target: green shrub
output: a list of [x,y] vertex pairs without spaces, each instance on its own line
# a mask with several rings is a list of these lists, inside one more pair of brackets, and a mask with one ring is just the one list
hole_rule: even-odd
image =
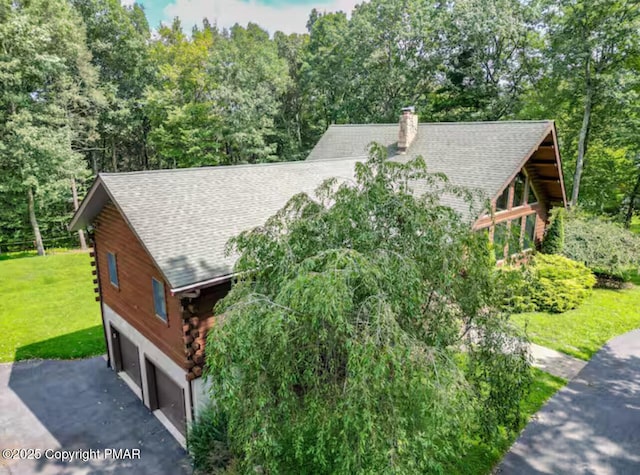
[[512,313],[519,313],[535,311],[537,307],[533,297],[532,287],[533,281],[531,274],[527,266],[507,266],[506,265],[497,269],[497,285],[498,301],[502,310]]
[[563,256],[539,254],[534,257],[532,271],[534,276],[533,285],[533,298],[538,310],[559,313],[576,308],[589,294],[596,281],[591,271],[583,264],[571,260]]
[[198,417],[191,427],[188,437],[188,449],[196,473],[215,475],[231,475],[234,471],[234,457],[229,446],[228,437],[228,418],[211,407],[207,407]]
[[581,263],[573,261],[563,256],[555,255],[537,254],[528,265],[514,266],[504,266],[498,269],[498,298],[503,310],[513,313],[519,313],[533,311],[543,311],[557,313],[563,312],[577,307],[588,295],[595,282],[595,278],[589,269]]
[[640,265],[640,238],[616,223],[593,217],[583,217],[573,213],[567,216],[565,224],[565,246],[562,254],[571,259],[583,263],[594,272],[601,275],[626,279],[630,271],[637,269]]
[[565,244],[565,208],[555,208],[551,211],[550,224],[546,231],[543,241],[541,250],[546,254],[562,254]]

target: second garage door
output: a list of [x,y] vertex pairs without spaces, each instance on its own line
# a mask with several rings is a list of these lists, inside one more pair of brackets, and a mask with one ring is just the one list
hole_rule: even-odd
[[186,430],[186,418],[184,390],[163,371],[147,360],[147,373],[149,380],[150,404],[152,410],[160,410],[169,421],[184,435]]

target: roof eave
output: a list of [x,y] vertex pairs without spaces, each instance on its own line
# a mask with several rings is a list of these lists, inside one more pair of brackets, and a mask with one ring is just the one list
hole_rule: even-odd
[[214,286],[231,280],[236,274],[235,273],[226,274],[202,281],[170,289],[171,295],[177,295],[183,293],[189,292]]
[[77,231],[85,228],[91,224],[91,223],[107,203],[112,198],[99,174],[95,179],[87,194],[76,211],[67,227],[69,231]]
[[558,168],[560,184],[562,193],[562,201],[563,207],[567,208],[567,202],[566,193],[563,176],[563,172],[562,163],[556,129],[555,121],[552,121],[552,134],[554,142],[555,147],[555,155]]

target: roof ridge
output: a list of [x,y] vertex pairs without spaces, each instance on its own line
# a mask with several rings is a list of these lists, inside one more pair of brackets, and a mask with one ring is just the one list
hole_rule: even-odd
[[[452,126],[457,125],[471,125],[494,124],[509,124],[520,123],[524,124],[545,123],[551,123],[555,121],[552,119],[534,119],[530,120],[524,119],[519,120],[506,120],[484,121],[450,121],[428,122],[419,122],[418,126],[431,125],[448,125]],[[330,127],[341,127],[339,128],[348,127],[397,127],[399,123],[366,123],[362,124],[331,124]]]
[[[238,169],[249,168],[285,166],[304,164],[308,165],[323,162],[334,161],[336,158],[326,158],[310,161],[305,159],[300,160],[288,161],[281,161],[265,163],[230,165],[209,165],[197,167],[175,168],[170,168],[150,170],[143,170],[123,172],[100,172],[99,176],[103,177],[124,176],[152,174],[188,172],[192,172],[196,171],[200,172],[216,170]],[[357,157],[348,156],[338,158],[350,159],[355,161],[366,157],[367,156]]]

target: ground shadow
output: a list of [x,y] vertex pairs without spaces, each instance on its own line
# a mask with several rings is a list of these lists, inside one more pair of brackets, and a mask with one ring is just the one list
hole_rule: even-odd
[[106,352],[105,345],[103,328],[101,324],[73,332],[25,345],[16,349],[15,357],[15,361],[19,361],[31,359],[73,359],[102,354]]
[[637,396],[640,392],[640,330],[635,330],[610,341],[567,386],[554,395],[528,426],[501,464],[497,473],[523,475],[543,473],[564,474],[618,473],[636,473],[640,463],[640,454],[637,449],[640,445],[640,406]]
[[34,360],[0,365],[0,445],[4,448],[28,448],[73,450],[140,449],[140,458],[131,460],[100,459],[67,461],[42,457],[38,460],[18,461],[5,461],[10,473],[70,474],[74,473],[103,474],[130,473],[175,475],[192,473],[185,451],[117,375],[107,367],[104,357],[97,357],[71,361],[57,360]]

